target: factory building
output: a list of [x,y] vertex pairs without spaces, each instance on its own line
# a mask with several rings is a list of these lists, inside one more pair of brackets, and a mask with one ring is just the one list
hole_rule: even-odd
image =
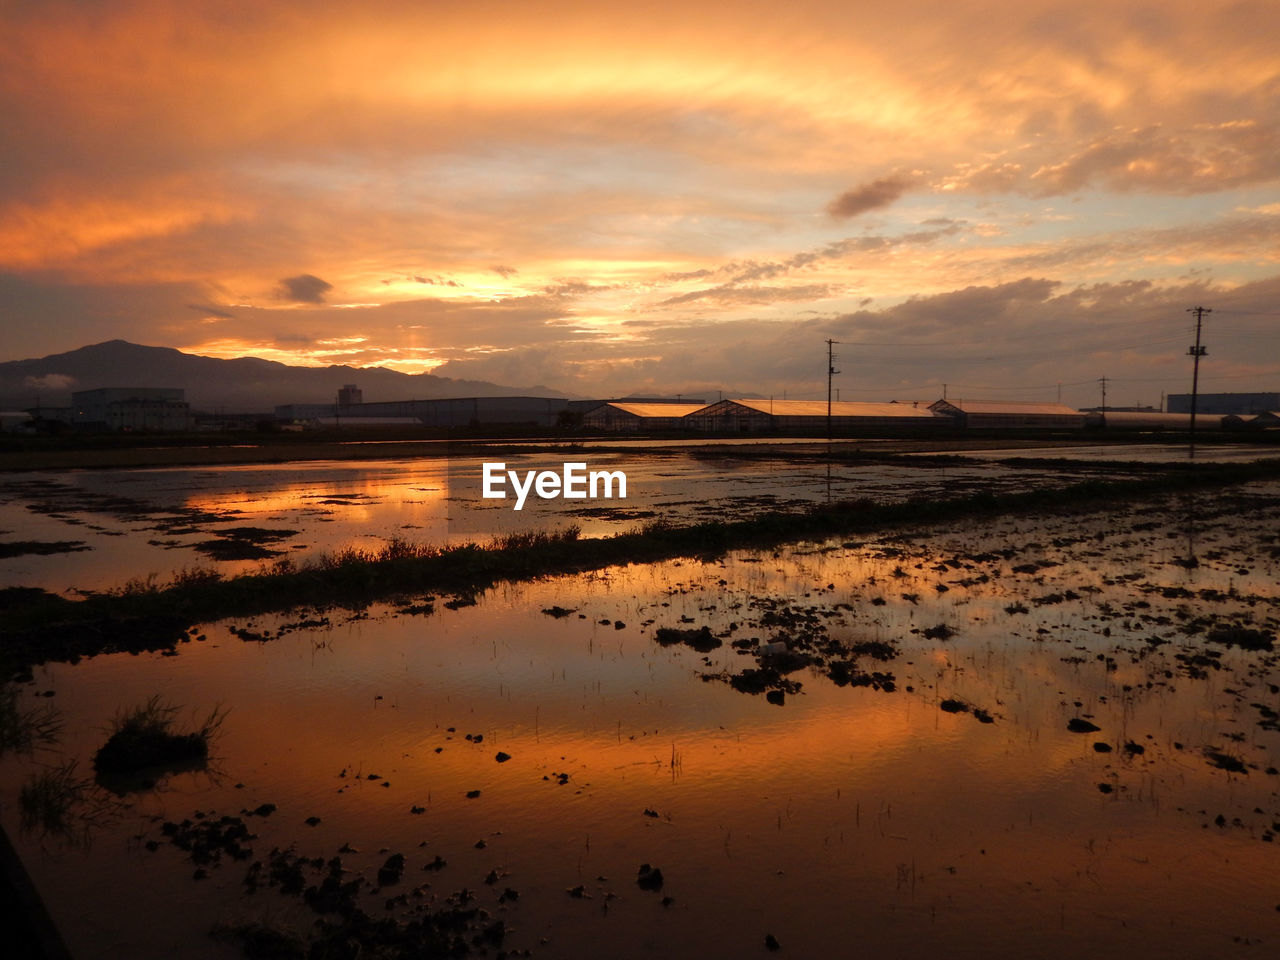
[[569,401],[559,398],[532,397],[479,397],[420,400],[365,402],[356,405],[322,404],[291,404],[275,407],[276,420],[287,422],[325,421],[335,417],[340,421],[352,415],[364,418],[411,418],[426,427],[454,428],[478,425],[529,425],[547,427],[558,426]]
[[972,430],[997,429],[1082,429],[1085,424],[1085,414],[1059,403],[947,400],[935,401],[929,408],[937,414],[950,418],[961,428]]
[[183,390],[178,388],[135,387],[118,387],[72,392],[71,424],[115,431],[158,432],[178,432],[192,429],[194,421]]
[[[1267,393],[1219,393],[1215,394],[1199,393],[1196,399],[1196,414],[1215,414],[1220,416],[1230,414],[1251,414],[1280,410],[1280,393]],[[1167,398],[1167,410],[1176,413],[1191,413],[1191,394],[1170,394]]]
[[[828,405],[826,401],[751,399],[726,399],[685,415],[691,427],[700,431],[722,433],[787,433],[801,435],[824,435],[828,427]],[[830,428],[839,434],[916,432],[949,428],[951,421],[936,415],[922,404],[837,401],[830,404]]]

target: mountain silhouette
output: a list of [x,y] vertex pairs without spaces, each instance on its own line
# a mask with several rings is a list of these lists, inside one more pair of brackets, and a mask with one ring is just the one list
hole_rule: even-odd
[[72,391],[109,387],[153,387],[182,388],[193,409],[214,412],[267,412],[277,405],[291,403],[333,403],[340,386],[355,383],[362,391],[365,402],[487,396],[532,396],[561,398],[567,394],[541,386],[510,387],[482,381],[458,380],[427,374],[407,374],[381,367],[357,368],[348,366],[302,367],[251,357],[223,359],[188,354],[172,348],[140,345],[117,339],[42,358],[0,363],[0,407],[7,409],[69,405]]

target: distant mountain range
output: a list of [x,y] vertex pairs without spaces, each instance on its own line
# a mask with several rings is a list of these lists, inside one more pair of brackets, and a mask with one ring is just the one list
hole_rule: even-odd
[[277,405],[292,403],[334,403],[338,389],[345,384],[357,384],[366,402],[486,396],[533,396],[562,398],[567,394],[541,386],[509,387],[483,381],[458,380],[426,374],[411,375],[380,367],[354,368],[349,366],[301,367],[255,358],[220,359],[184,353],[176,349],[139,345],[122,340],[113,340],[42,358],[0,363],[0,408],[8,410],[70,405],[72,392],[103,387],[153,387],[182,388],[193,410],[212,412],[269,412]]

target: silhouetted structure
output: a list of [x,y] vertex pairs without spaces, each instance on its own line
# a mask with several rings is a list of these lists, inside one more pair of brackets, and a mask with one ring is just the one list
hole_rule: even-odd
[[912,432],[951,427],[951,421],[936,415],[925,406],[911,403],[834,401],[828,406],[828,401],[753,399],[726,399],[689,414],[685,418],[693,429],[722,433],[750,433],[754,432],[793,433],[799,435],[826,435],[829,409],[831,429],[844,434],[863,432],[885,433]]
[[184,390],[175,388],[136,387],[112,387],[72,393],[71,424],[79,426],[97,425],[116,431],[172,432],[192,429],[193,420],[189,405],[184,398]]
[[[1260,392],[1258,393],[1222,393],[1214,394],[1198,393],[1196,407],[1198,414],[1251,414],[1280,409],[1280,393],[1272,392]],[[1173,413],[1191,413],[1191,394],[1170,394],[1167,398],[1167,409]]]
[[969,429],[1082,429],[1085,424],[1085,414],[1059,403],[994,401],[939,400],[930,405],[930,409],[941,415],[953,418],[959,426]]
[[[531,425],[549,427],[556,426],[560,415],[568,406],[568,401],[557,398],[535,397],[473,397],[424,400],[362,402],[358,408],[358,416],[368,418],[414,418],[426,427],[452,428],[479,425]],[[288,422],[322,421],[332,417],[348,418],[348,409],[336,404],[290,404],[275,407],[275,418]]]

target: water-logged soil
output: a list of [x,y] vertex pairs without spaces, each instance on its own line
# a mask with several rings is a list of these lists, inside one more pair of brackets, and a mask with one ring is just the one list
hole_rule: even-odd
[[176,571],[212,568],[224,575],[252,571],[281,558],[298,560],[350,548],[376,550],[397,539],[439,544],[478,541],[517,531],[554,530],[577,524],[585,537],[607,536],[655,521],[730,520],[832,500],[868,498],[878,502],[959,497],[981,490],[994,493],[1073,483],[1085,476],[1127,476],[1124,468],[1111,465],[1078,469],[950,460],[826,464],[796,457],[783,448],[748,458],[659,450],[642,453],[494,454],[512,470],[559,469],[566,458],[588,462],[591,469],[626,471],[627,499],[575,501],[530,499],[521,511],[512,510],[514,500],[484,500],[480,490],[481,459],[370,461],[318,461],[281,465],[132,469],[10,474],[0,481],[0,586],[39,587],[68,596],[120,586],[130,580],[166,583]]
[[[1169,497],[1070,520],[1013,518],[866,540],[817,542],[705,562],[670,562],[506,587],[472,598],[422,596],[352,614],[331,611],[200,625],[174,655],[120,655],[40,668],[18,701],[58,707],[65,720],[58,746],[0,761],[5,822],[77,957],[239,956],[239,943],[297,937],[421,949],[425,938],[448,935],[475,954],[527,950],[540,957],[698,957],[780,952],[799,957],[839,956],[1238,957],[1270,956],[1280,942],[1280,773],[1280,596],[1280,483],[1263,483],[1217,493]],[[206,770],[161,775],[122,810],[81,802],[96,824],[76,839],[20,830],[14,797],[36,770],[73,759],[87,772],[115,714],[158,693],[196,717],[229,708]]]
[[1075,473],[987,463],[921,467],[913,465],[836,465],[788,460],[784,450],[775,457],[743,461],[670,452],[592,454],[572,451],[558,460],[539,454],[502,454],[511,470],[559,469],[564,458],[587,457],[593,469],[627,471],[627,499],[542,500],[532,496],[518,513],[509,501],[480,497],[480,460],[311,462],[280,466],[181,467],[8,475],[0,484],[0,585],[36,586],[74,597],[79,591],[111,589],[129,580],[165,582],[176,571],[210,566],[225,575],[252,570],[281,557],[300,559],[347,548],[378,549],[396,538],[445,544],[488,539],[507,532],[580,526],[585,536],[605,536],[659,519],[675,522],[740,517],[832,499],[867,497],[880,500],[956,497],[977,489],[1008,490],[1079,480]]

